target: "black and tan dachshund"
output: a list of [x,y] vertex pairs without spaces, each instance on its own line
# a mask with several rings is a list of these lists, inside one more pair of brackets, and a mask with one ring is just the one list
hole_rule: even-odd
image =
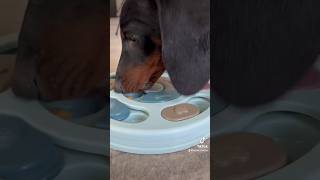
[[105,94],[107,71],[107,55],[109,44],[107,13],[107,2],[104,0],[56,0],[52,1],[42,0],[30,0],[26,12],[19,39],[15,76],[13,86],[13,90],[16,95],[28,98],[32,98],[52,101],[56,100],[77,98],[99,94]]
[[[123,48],[117,73],[116,90],[120,92],[130,92],[139,91],[149,87],[160,75],[163,71],[167,70],[177,90],[183,94],[192,94],[199,90],[209,80],[210,63],[212,76],[211,80],[215,93],[234,105],[247,106],[266,103],[282,95],[292,87],[304,74],[313,63],[320,52],[320,1],[316,0],[247,0],[243,1],[233,0],[217,0],[213,1],[205,0],[198,1],[188,0],[126,0],[121,14],[120,23]],[[210,61],[210,47],[211,42],[211,62]],[[210,30],[210,19],[212,29]]]
[[186,95],[195,93],[207,83],[210,77],[210,0],[195,1],[191,0],[176,0],[172,1],[162,0],[126,0],[121,11],[120,22],[120,29],[122,41],[122,51],[116,75],[116,81],[115,90],[119,92],[133,92],[142,91],[151,86],[161,75],[166,70],[169,74],[175,88],[181,93]]
[[[212,75],[211,81],[214,87],[215,92],[226,100],[237,105],[254,105],[268,102],[282,95],[300,79],[316,59],[320,52],[320,0],[217,0],[213,1],[205,0],[198,1],[192,0],[126,0],[121,13],[120,23],[123,48],[116,76],[116,90],[120,92],[129,92],[140,91],[151,86],[159,77],[163,71],[167,70],[176,89],[183,94],[192,94],[200,90],[210,78],[210,64]],[[72,0],[68,1],[60,0],[55,1],[35,0],[30,0],[19,40],[19,47],[17,60],[15,81],[13,89],[16,94],[28,97],[34,97],[39,96],[44,99],[52,100],[85,96],[97,91],[105,82],[107,72],[106,68],[107,50],[109,42],[107,32],[107,9],[108,3],[104,0]]]

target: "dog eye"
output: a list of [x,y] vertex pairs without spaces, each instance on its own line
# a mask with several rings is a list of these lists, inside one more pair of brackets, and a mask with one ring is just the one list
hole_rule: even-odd
[[125,35],[125,39],[128,40],[133,41],[133,42],[137,41],[137,36],[135,34],[127,33]]

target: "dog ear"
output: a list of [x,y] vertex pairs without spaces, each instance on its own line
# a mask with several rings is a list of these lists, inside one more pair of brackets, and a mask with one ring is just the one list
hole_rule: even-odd
[[277,1],[263,0],[258,1],[252,0],[243,2],[236,0],[217,0],[213,8],[214,45],[213,64],[213,76],[212,80],[216,93],[222,97],[227,101],[238,106],[248,106],[261,104],[269,102],[281,96],[291,88],[301,79],[306,72],[313,64],[320,52],[320,1],[314,0],[298,1],[276,0]]
[[[35,29],[34,27],[35,25],[33,20],[32,22],[32,16],[30,11],[32,11],[34,5],[32,0],[28,4],[24,18],[24,20],[19,38],[18,47],[18,51],[16,59],[14,75],[13,76],[12,91],[18,96],[26,98],[38,98],[39,94],[39,90],[36,83],[36,70],[35,51],[37,51],[37,47],[35,42],[37,38],[36,37],[37,32],[31,33]],[[26,36],[31,35],[33,36]]]
[[197,2],[193,0],[156,0],[158,9],[161,33],[162,47],[162,59],[174,86],[178,92],[185,95],[189,95],[197,92],[207,83],[210,77],[210,0],[204,0]]

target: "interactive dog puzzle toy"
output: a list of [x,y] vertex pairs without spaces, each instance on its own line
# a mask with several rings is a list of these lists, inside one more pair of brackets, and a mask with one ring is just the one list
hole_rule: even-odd
[[[28,100],[20,98],[14,95],[5,80],[10,78],[14,62],[14,55],[0,55],[0,59],[1,63],[5,62],[8,66],[8,70],[3,72],[0,77],[0,87],[4,85],[0,92],[0,156],[1,165],[0,170],[1,178],[7,179],[20,180],[31,179],[35,180],[44,179],[65,180],[74,179],[81,180],[90,179],[95,180],[106,179],[108,166],[106,159],[109,150],[107,140],[109,124],[106,118],[106,102],[104,98],[93,98],[61,101],[57,102],[42,102],[34,100]],[[0,43],[0,52],[1,50],[1,41]]]
[[[174,152],[186,149],[200,143],[201,138],[208,138],[210,130],[210,90],[208,86],[192,96],[182,96],[174,89],[166,72],[151,88],[143,93],[133,94],[121,94],[114,92],[111,87],[110,94],[110,143],[112,149],[133,153],[142,154],[160,154]],[[114,75],[110,75],[110,82],[114,81]]]

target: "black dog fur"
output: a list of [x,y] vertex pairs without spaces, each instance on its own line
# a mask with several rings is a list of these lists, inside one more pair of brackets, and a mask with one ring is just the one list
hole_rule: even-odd
[[240,106],[249,106],[267,103],[278,98],[284,94],[300,80],[316,59],[320,52],[320,1],[316,0],[248,0],[241,1],[234,0],[215,0],[211,7],[212,18],[212,52],[213,63],[212,74],[212,81],[214,85],[215,92],[231,103]]

